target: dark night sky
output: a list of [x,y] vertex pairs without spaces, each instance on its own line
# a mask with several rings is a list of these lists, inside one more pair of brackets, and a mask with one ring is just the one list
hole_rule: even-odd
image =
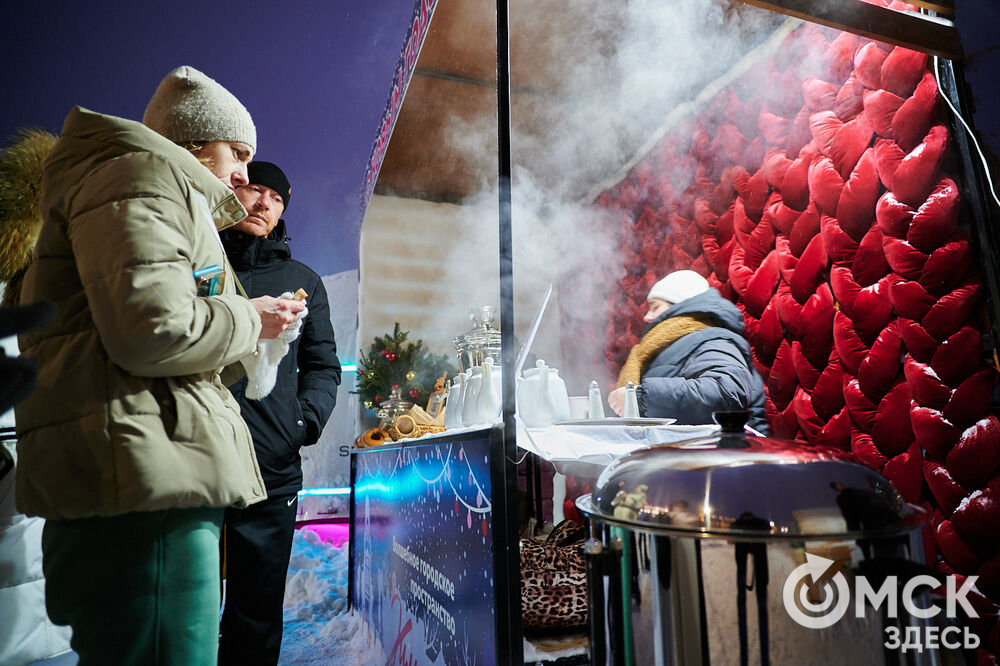
[[[57,133],[67,112],[76,104],[98,111],[138,120],[159,81],[170,69],[183,64],[195,66],[222,83],[248,107],[258,127],[259,158],[277,163],[288,173],[293,192],[287,217],[294,255],[324,275],[356,268],[363,174],[416,0],[307,0],[291,3],[249,1],[237,4],[177,0],[171,4],[112,0],[98,3],[62,1],[8,4],[0,28],[0,90],[4,90],[0,113],[0,140],[23,126],[40,126]],[[1000,71],[1000,4],[991,0],[957,0],[958,23],[967,55],[966,71],[977,105],[975,124],[994,153],[1000,153],[1000,113],[996,72]]]
[[[1000,23],[1000,3],[995,0],[956,0],[956,23],[960,33],[965,51],[964,74],[970,85],[975,108],[974,127],[995,156],[1000,156],[1000,70],[1000,33],[997,28]],[[971,124],[974,119],[967,119]]]

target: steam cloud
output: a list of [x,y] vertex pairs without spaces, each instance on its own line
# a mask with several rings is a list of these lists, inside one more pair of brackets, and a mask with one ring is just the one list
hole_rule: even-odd
[[[590,378],[604,379],[603,342],[608,284],[619,276],[618,241],[623,219],[590,207],[587,193],[600,184],[611,185],[620,169],[629,163],[675,107],[693,98],[697,92],[770,34],[784,19],[781,15],[725,0],[637,0],[626,3],[593,3],[579,25],[585,26],[568,40],[563,32],[553,31],[553,41],[532,43],[547,68],[540,78],[556,82],[553,90],[525,90],[517,85],[533,77],[517,70],[517,26],[538,25],[542,9],[523,2],[512,6],[512,124],[514,265],[516,333],[522,340],[548,283],[557,284],[557,300],[551,303],[531,351],[563,368],[572,392],[583,393]],[[483,190],[463,203],[463,237],[452,240],[453,253],[444,261],[450,284],[463,286],[462,299],[471,304],[497,304],[499,291],[498,264],[496,166],[495,153],[485,149],[496,135],[495,117],[474,125],[453,121],[452,145],[466,152],[476,146]],[[579,335],[596,342],[590,358],[562,359],[562,339]],[[560,310],[572,330],[559,330]],[[548,34],[536,28],[531,37]]]

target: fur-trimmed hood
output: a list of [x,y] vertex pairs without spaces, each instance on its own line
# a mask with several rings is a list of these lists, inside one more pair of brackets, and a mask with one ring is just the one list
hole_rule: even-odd
[[0,151],[0,281],[7,283],[3,299],[3,305],[13,304],[19,301],[20,284],[25,270],[31,262],[34,248],[42,221],[39,206],[40,187],[42,178],[42,165],[57,140],[56,136],[44,130],[31,128],[20,130],[12,139],[9,145]]

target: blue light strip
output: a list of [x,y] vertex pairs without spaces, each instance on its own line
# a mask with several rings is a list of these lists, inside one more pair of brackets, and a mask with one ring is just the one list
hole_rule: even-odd
[[331,488],[314,488],[304,489],[298,492],[298,496],[319,496],[342,495],[349,495],[351,491],[350,487],[335,487]]
[[347,372],[357,372],[357,364],[342,364],[341,367],[342,371]]

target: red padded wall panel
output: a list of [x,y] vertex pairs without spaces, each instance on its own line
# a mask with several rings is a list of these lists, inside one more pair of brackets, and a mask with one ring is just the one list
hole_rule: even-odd
[[[624,278],[608,296],[614,313],[609,323],[606,355],[615,374],[642,329],[643,302],[650,282],[672,269],[694,268],[743,310],[756,368],[765,379],[769,423],[774,436],[843,447],[890,478],[907,500],[929,508],[928,551],[939,571],[984,575],[980,591],[1000,602],[1000,421],[986,410],[998,373],[985,361],[979,332],[982,289],[968,235],[960,225],[962,200],[946,158],[951,140],[938,100],[937,85],[925,55],[805,24],[790,35],[775,54],[720,92],[702,113],[677,124],[623,182],[599,196],[596,203],[621,219]],[[992,620],[976,626],[985,642],[994,633]],[[977,594],[977,602],[995,615],[995,607]]]

